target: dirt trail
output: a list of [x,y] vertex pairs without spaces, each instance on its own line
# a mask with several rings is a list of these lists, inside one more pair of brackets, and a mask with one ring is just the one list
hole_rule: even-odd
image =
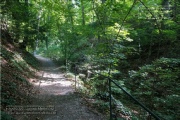
[[75,92],[73,86],[72,88],[73,81],[69,81],[65,78],[63,73],[62,73],[57,69],[55,68],[58,68],[51,60],[40,56],[35,56],[42,62],[43,66],[43,70],[39,74],[42,78],[38,80],[34,80],[33,83],[35,87],[38,91],[38,94],[34,97],[33,104],[33,105],[48,106],[53,106],[55,107],[53,111],[55,110],[57,114],[39,115],[32,115],[31,118],[26,119],[26,120],[30,119],[35,120],[105,120],[103,116],[99,114],[95,113],[91,111],[83,104],[82,105],[82,100],[80,96],[76,93]]

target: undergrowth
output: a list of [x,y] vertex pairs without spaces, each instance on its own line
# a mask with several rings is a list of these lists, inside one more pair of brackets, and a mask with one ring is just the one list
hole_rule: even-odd
[[[139,67],[139,70],[129,70],[129,76],[118,78],[111,76],[114,81],[134,97],[140,102],[142,103],[154,113],[161,119],[174,120],[179,118],[179,108],[180,100],[179,91],[180,83],[179,85],[180,73],[180,59],[168,58],[161,58],[154,61],[150,64]],[[86,100],[88,105],[98,110],[98,111],[108,115],[109,113],[109,95],[108,80],[100,75],[93,75],[91,78],[82,80],[83,82],[82,86],[80,91],[82,92],[83,96],[86,96]],[[134,120],[149,119],[153,119],[151,115],[144,110],[135,102],[125,94],[124,95],[123,91],[113,84],[111,85],[112,95],[112,108],[114,115],[122,119],[130,119]],[[104,75],[108,74],[108,72],[103,72]]]
[[3,43],[1,46],[1,92],[1,119],[6,120],[13,120],[13,116],[7,114],[6,107],[10,105],[27,105],[31,103],[30,99],[30,95],[33,89],[29,81],[30,78],[36,77],[35,74],[35,73],[40,65],[36,59],[29,53],[16,48],[11,44],[3,42]]

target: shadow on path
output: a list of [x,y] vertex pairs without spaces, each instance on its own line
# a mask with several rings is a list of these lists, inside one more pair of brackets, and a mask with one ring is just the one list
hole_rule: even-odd
[[105,120],[103,116],[102,115],[98,113],[98,114],[91,111],[86,106],[82,104],[82,100],[80,96],[76,94],[72,85],[74,81],[69,81],[65,78],[63,73],[62,73],[57,69],[55,69],[59,67],[55,65],[52,60],[36,55],[35,57],[42,63],[43,67],[42,66],[42,70],[39,74],[40,78],[41,79],[35,80],[31,83],[35,86],[33,87],[38,91],[38,95],[34,96],[32,101],[33,101],[32,105],[41,106],[53,106],[54,108],[53,112],[56,112],[56,114],[42,114],[23,116],[22,118],[18,118],[18,120],[69,120]]

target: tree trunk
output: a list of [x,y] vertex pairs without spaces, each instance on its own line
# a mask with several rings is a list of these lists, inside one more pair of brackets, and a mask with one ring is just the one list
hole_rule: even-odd
[[24,30],[24,34],[25,32],[23,41],[20,45],[20,48],[24,50],[25,50],[29,40],[27,39],[29,39],[28,35],[29,31],[28,29],[29,25],[29,7],[28,9],[29,5],[28,0],[25,0],[25,9],[24,14],[25,12],[25,17],[26,17],[24,22],[26,23]]
[[84,4],[83,0],[81,0],[81,4],[82,16],[82,24],[84,27],[85,23],[85,15],[84,8]]

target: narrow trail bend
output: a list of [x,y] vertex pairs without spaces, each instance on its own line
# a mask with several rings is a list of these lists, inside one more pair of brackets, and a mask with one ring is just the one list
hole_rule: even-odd
[[59,68],[51,60],[40,56],[34,56],[39,59],[43,66],[42,71],[39,73],[40,79],[33,82],[33,83],[35,87],[38,91],[38,93],[33,101],[33,105],[37,105],[46,106],[50,105],[54,106],[57,113],[52,115],[51,114],[47,115],[37,115],[39,116],[35,118],[38,120],[105,120],[103,116],[100,114],[95,113],[91,111],[83,104],[82,105],[82,100],[80,96],[77,94],[73,92],[75,92],[73,86],[72,88],[73,81],[69,81],[65,78],[63,73],[62,73],[57,69],[55,68]]

